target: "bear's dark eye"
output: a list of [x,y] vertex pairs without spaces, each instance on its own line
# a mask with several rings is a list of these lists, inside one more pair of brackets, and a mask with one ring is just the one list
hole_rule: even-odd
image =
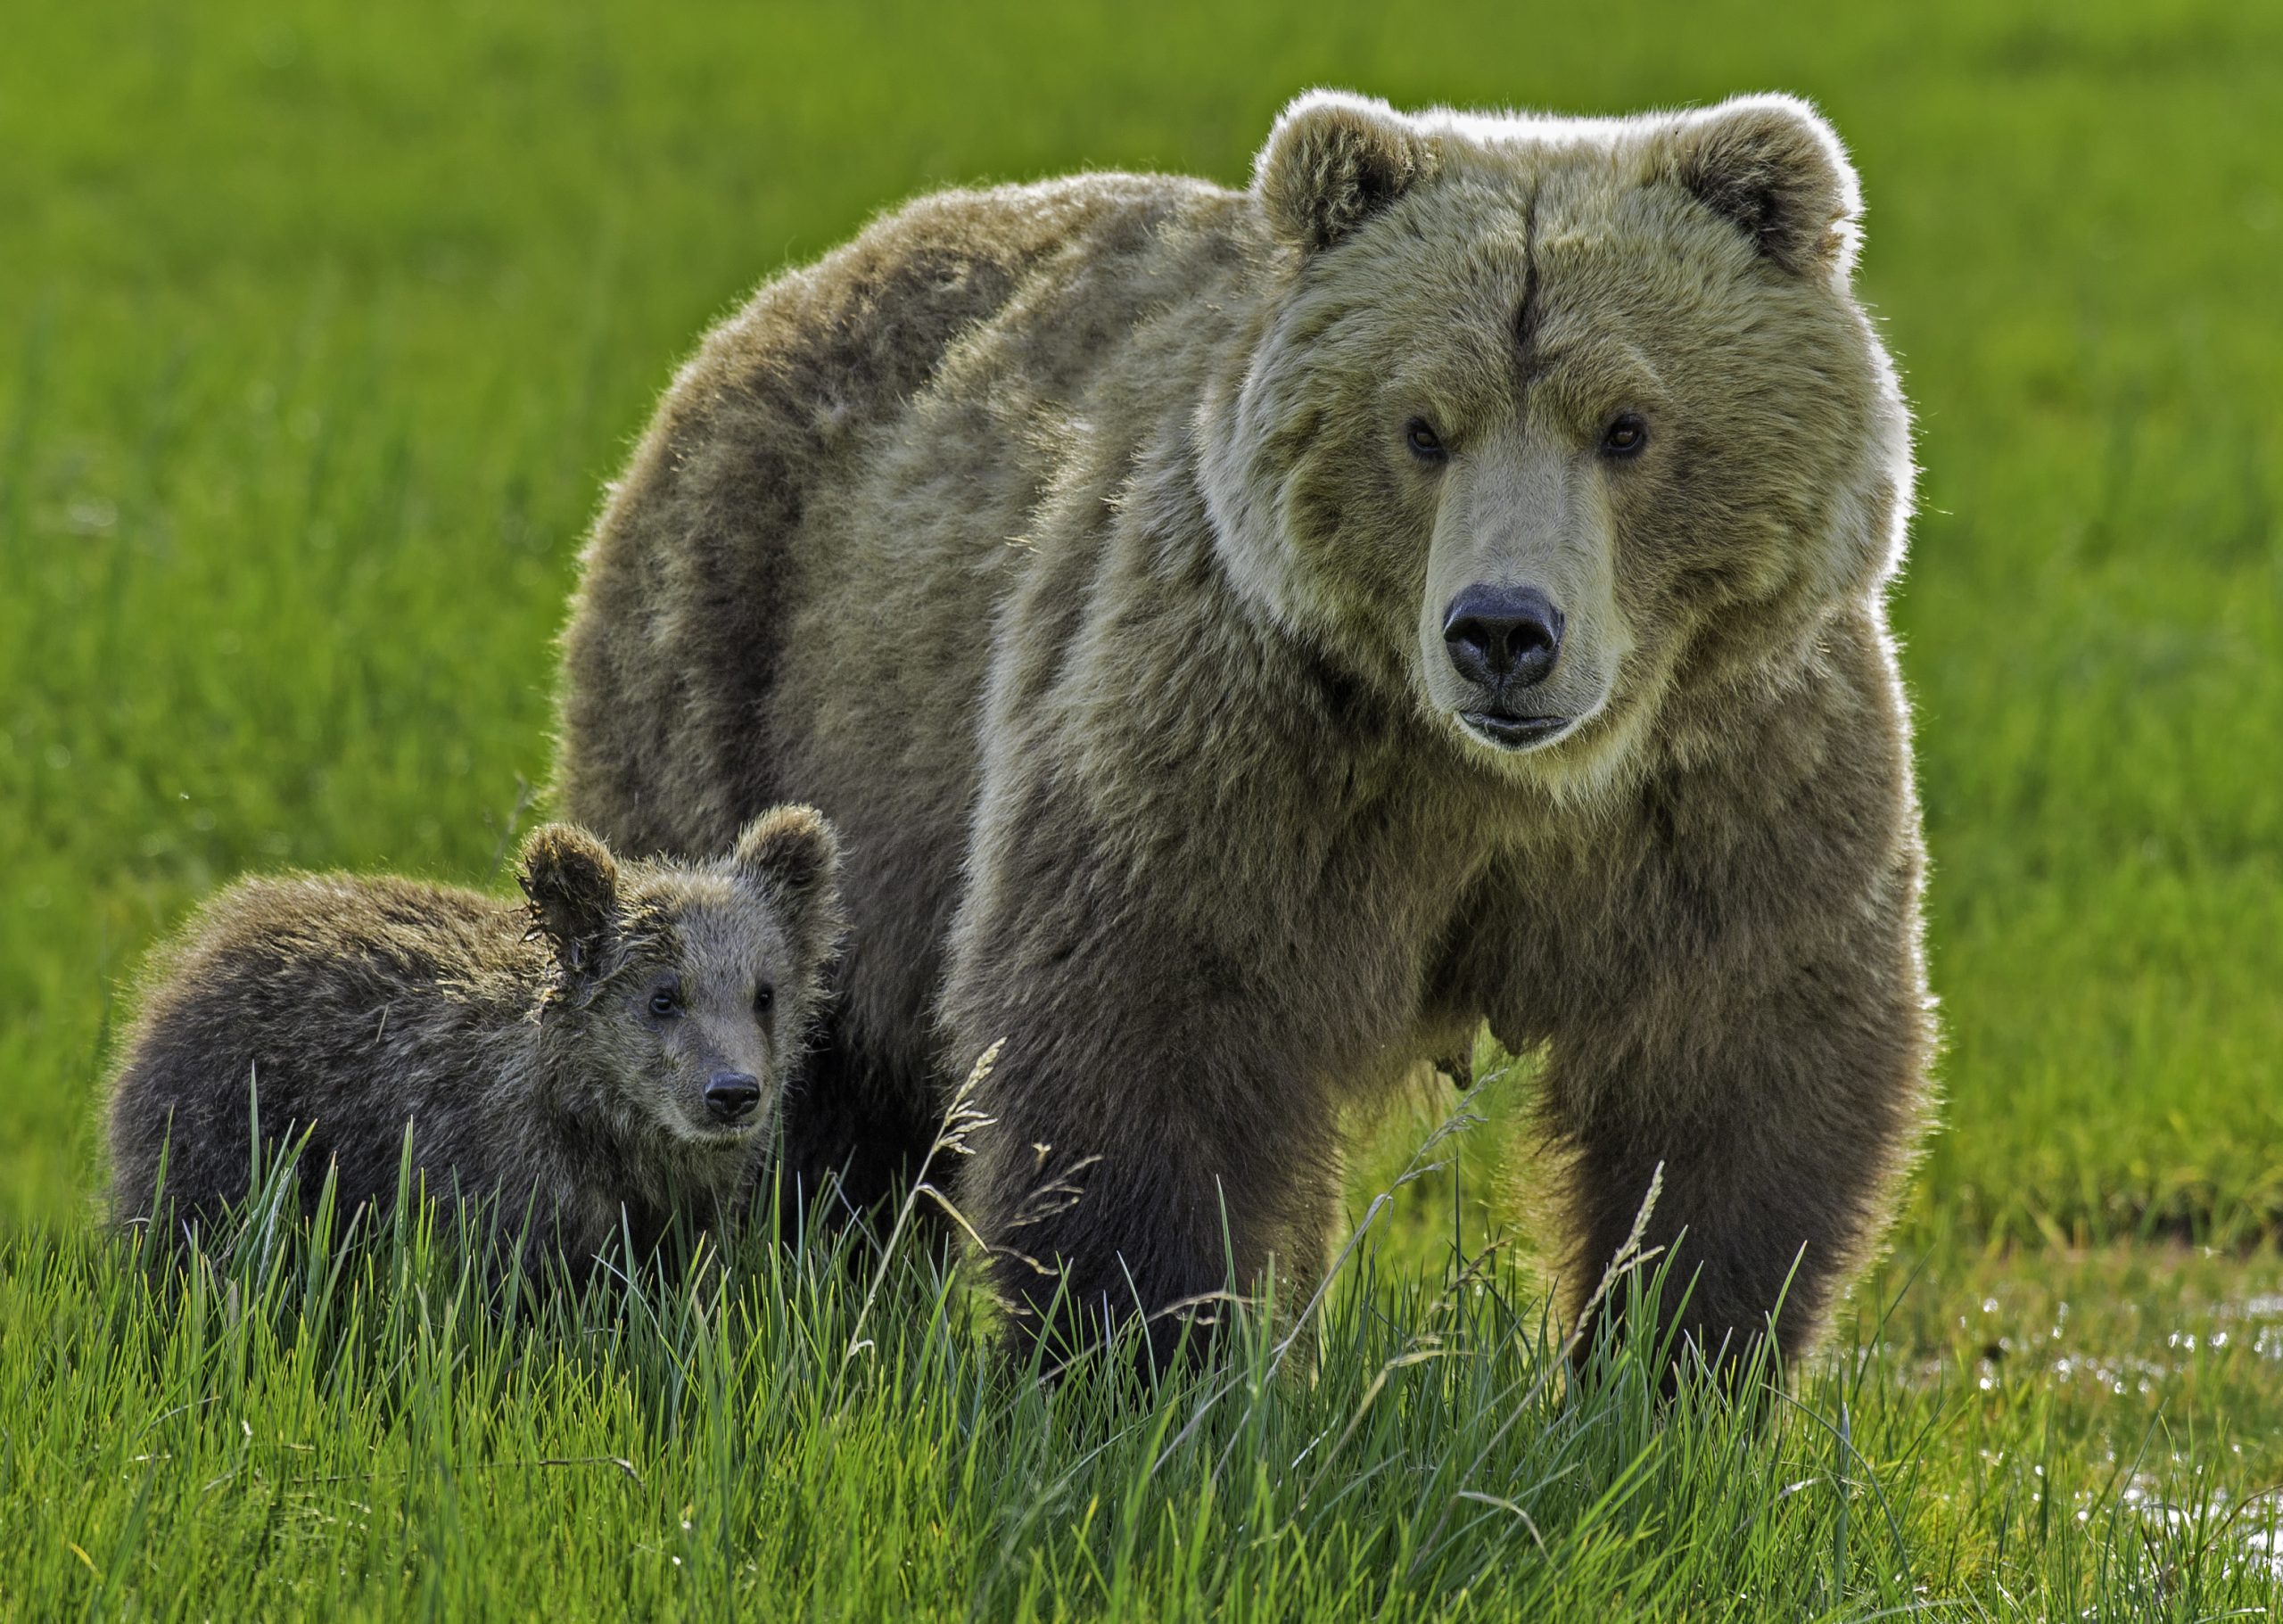
[[1444,461],[1447,455],[1445,446],[1432,426],[1424,418],[1413,418],[1407,425],[1405,430],[1405,443],[1412,453],[1422,461],[1435,464]]
[[773,987],[765,983],[757,987],[754,998],[754,1008],[757,1016],[766,1020],[773,1008],[774,995]]
[[649,1012],[655,1018],[665,1018],[678,1015],[682,1006],[681,990],[678,981],[661,982],[654,990],[648,1001]]
[[1648,429],[1644,420],[1638,414],[1624,413],[1613,418],[1603,433],[1600,449],[1603,455],[1614,458],[1628,458],[1638,454],[1648,442]]

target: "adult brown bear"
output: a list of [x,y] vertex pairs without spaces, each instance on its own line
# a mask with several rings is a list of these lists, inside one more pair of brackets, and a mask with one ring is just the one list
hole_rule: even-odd
[[[787,1110],[794,1166],[876,1194],[928,1138],[949,1077],[1003,1038],[962,1192],[1015,1300],[1038,1307],[1048,1282],[1011,1254],[1059,1262],[1090,1315],[1157,1309],[1262,1270],[1312,1274],[1336,1217],[1341,1113],[1488,1022],[1510,1048],[1544,1051],[1547,1125],[1569,1154],[1578,1299],[1664,1168],[1652,1240],[1687,1231],[1685,1329],[1710,1347],[1758,1334],[1797,1264],[1778,1341],[1796,1348],[1877,1232],[1924,1112],[1931,1026],[1919,946],[1921,846],[1902,696],[1882,608],[1909,506],[1908,423],[1892,367],[1850,290],[1858,187],[1838,142],[1809,108],[1779,97],[1609,122],[1424,113],[1320,93],[1279,119],[1248,190],[1117,173],[919,200],[758,293],[683,368],[598,525],[567,639],[559,790],[566,811],[628,850],[709,851],[773,802],[813,802],[841,827],[853,935],[828,1050]],[[1065,1178],[1084,1193],[1064,1206],[1031,1198]]]

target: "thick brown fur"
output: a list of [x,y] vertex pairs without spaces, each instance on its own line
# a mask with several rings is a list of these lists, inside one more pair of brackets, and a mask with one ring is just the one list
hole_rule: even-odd
[[[727,855],[699,863],[619,862],[595,836],[562,823],[536,829],[523,849],[523,902],[400,878],[323,875],[243,881],[212,900],[153,960],[109,1101],[113,1215],[122,1222],[156,1218],[169,1232],[210,1227],[247,1199],[257,1131],[266,1165],[307,1138],[294,1172],[304,1208],[314,1206],[330,1169],[340,1208],[392,1207],[409,1125],[412,1165],[430,1196],[491,1197],[495,1222],[581,1263],[622,1230],[647,1249],[680,1214],[701,1227],[732,1222],[768,1145],[777,1098],[803,1051],[839,929],[832,831],[812,809],[793,806],[756,817]],[[710,1081],[756,1083],[760,1097],[741,1118],[724,1122],[705,1097]]]
[[[1904,703],[1883,608],[1910,503],[1908,419],[1892,367],[1850,287],[1859,209],[1853,171],[1819,117],[1784,97],[1617,121],[1422,113],[1319,93],[1287,110],[1243,193],[1183,179],[1110,174],[919,200],[761,292],[687,364],[598,524],[566,640],[559,791],[569,812],[623,844],[702,851],[773,799],[812,800],[845,831],[853,931],[837,1026],[787,1133],[809,1178],[851,1158],[873,1188],[925,1144],[945,1078],[1003,1038],[962,1192],[1016,1304],[1034,1312],[1059,1261],[1087,1316],[1166,1306],[1261,1272],[1312,1275],[1337,1216],[1339,1108],[1384,1094],[1421,1058],[1463,1051],[1477,1024],[1545,1059],[1546,1120],[1571,1169],[1571,1305],[1580,1305],[1662,1166],[1652,1245],[1685,1232],[1686,1330],[1708,1348],[1760,1333],[1797,1262],[1778,1340],[1801,1347],[1879,1232],[1926,1112],[1931,1020],[1920,954],[1921,846]],[[1542,589],[1566,616],[1558,662],[1535,696],[1562,730],[1530,749],[1505,749],[1466,718],[1485,703],[1446,655],[1453,595],[1479,583]],[[1058,1180],[1084,1186],[1074,1204],[1035,1199]]]

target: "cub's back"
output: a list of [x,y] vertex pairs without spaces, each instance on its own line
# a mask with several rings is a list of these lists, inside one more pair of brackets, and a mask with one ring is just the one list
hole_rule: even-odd
[[521,910],[478,894],[398,878],[308,876],[241,882],[204,906],[150,962],[108,1103],[115,1217],[147,1216],[163,1156],[169,1203],[208,1218],[245,1195],[254,1131],[251,1093],[258,1081],[261,1136],[272,1150],[316,1122],[307,1162],[320,1168],[338,1144],[342,1195],[394,1187],[394,1137],[354,1130],[403,1113],[426,1085],[480,1065],[520,1024],[544,973],[544,951],[523,941]]

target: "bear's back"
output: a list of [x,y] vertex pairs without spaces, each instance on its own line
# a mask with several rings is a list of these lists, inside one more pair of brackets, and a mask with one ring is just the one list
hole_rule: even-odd
[[[691,855],[718,847],[787,779],[779,746],[808,730],[779,722],[780,679],[863,659],[869,622],[883,627],[883,655],[905,672],[940,671],[944,693],[971,689],[973,673],[941,670],[940,660],[978,660],[1010,551],[1051,474],[1052,437],[1074,429],[1089,383],[1112,371],[1123,339],[1245,251],[1244,197],[1199,180],[1096,173],[1032,185],[932,194],[886,215],[820,261],[775,278],[710,334],[674,381],[589,540],[565,648],[559,804],[618,847]],[[927,599],[919,605],[868,598],[880,553],[893,555],[886,574]]]
[[1045,284],[1084,281],[1100,318],[1118,315],[1118,265],[1158,258],[1169,224],[1190,226],[1239,202],[1236,194],[1191,178],[1118,173],[1096,173],[983,190],[952,189],[923,196],[878,218],[854,239],[817,262],[769,282],[735,315],[713,330],[675,381],[658,425],[677,441],[682,423],[743,397],[811,425],[823,436],[897,413],[927,385],[962,337]]

